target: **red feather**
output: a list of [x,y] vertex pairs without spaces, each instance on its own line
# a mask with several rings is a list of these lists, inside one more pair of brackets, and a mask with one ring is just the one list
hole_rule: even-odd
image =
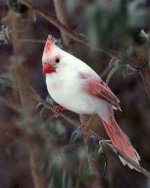
[[105,129],[106,129],[106,131],[109,136],[110,137],[113,144],[116,148],[124,153],[134,161],[138,163],[140,163],[137,161],[141,159],[140,158],[138,154],[131,144],[129,139],[121,129],[118,125],[114,118],[115,117],[111,117],[111,125],[107,123],[102,119],[101,119]]
[[54,45],[54,41],[53,37],[49,35],[46,42],[44,49],[44,53],[49,53],[52,49],[52,48]]
[[119,100],[114,94],[108,86],[101,80],[95,80],[90,77],[90,76],[82,74],[80,74],[81,79],[85,80],[84,81],[84,85],[83,83],[85,89],[91,94],[97,97],[107,101],[108,102],[118,109],[120,109],[119,102],[120,102]]

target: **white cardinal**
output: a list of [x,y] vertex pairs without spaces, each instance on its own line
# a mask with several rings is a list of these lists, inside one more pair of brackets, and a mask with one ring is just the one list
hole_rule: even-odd
[[[82,61],[70,54],[64,51],[55,45],[54,41],[50,35],[48,38],[44,50],[42,58],[43,72],[46,76],[46,83],[49,94],[53,98],[56,103],[69,110],[79,114],[97,114],[100,118],[106,131],[110,138],[114,146],[119,150],[126,154],[132,160],[139,164],[140,157],[136,151],[131,144],[128,138],[118,125],[114,117],[113,109],[119,109],[119,101],[117,97],[113,93],[109,87],[102,81],[98,74]],[[120,157],[121,160],[124,165],[127,164],[130,168],[134,168],[131,164],[127,163],[124,159]]]

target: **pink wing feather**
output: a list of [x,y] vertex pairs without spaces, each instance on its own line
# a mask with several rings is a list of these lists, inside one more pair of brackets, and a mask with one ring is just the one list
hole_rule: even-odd
[[120,109],[119,103],[120,103],[119,99],[118,99],[107,85],[101,80],[95,80],[88,76],[89,75],[85,76],[85,74],[83,77],[83,74],[81,78],[85,79],[84,87],[86,90],[87,91],[94,96],[102,99],[105,100],[114,106],[115,108]]

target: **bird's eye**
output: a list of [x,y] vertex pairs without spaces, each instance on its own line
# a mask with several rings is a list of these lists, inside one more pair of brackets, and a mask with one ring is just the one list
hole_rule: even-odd
[[57,57],[55,60],[56,63],[59,63],[60,61],[59,57],[58,59]]

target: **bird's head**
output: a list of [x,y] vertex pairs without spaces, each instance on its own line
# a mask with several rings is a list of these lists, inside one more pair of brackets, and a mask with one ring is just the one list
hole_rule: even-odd
[[56,70],[59,65],[61,61],[61,57],[60,50],[55,44],[54,42],[55,42],[52,36],[49,35],[48,37],[45,45],[43,54],[42,59],[43,73],[46,74],[50,74],[56,72]]

